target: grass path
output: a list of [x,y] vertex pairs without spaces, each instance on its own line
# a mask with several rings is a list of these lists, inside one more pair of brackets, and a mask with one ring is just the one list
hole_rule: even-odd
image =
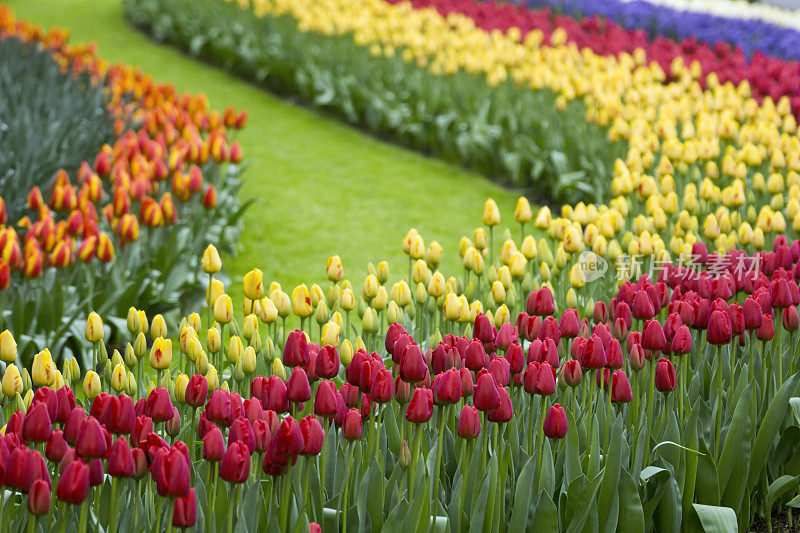
[[[280,99],[221,70],[203,64],[171,48],[153,43],[124,21],[121,4],[115,0],[9,0],[18,17],[49,27],[55,25],[70,29],[73,42],[97,41],[100,55],[111,62],[122,62],[142,68],[160,82],[173,83],[180,91],[205,92],[214,107],[221,110],[229,106],[250,110],[248,127],[238,135],[249,166],[245,174],[242,198],[257,198],[257,203],[248,211],[238,257],[225,260],[234,281],[254,266],[263,269],[265,281],[278,280],[288,291],[301,281],[323,280],[326,257],[338,253],[343,259],[346,275],[359,286],[368,261],[389,260],[393,279],[406,273],[407,261],[400,246],[407,229],[415,226],[429,242],[437,239],[445,249],[444,262],[445,272],[460,273],[457,241],[480,223],[483,201],[490,196],[496,198],[505,221],[514,225],[512,217],[516,196],[479,176],[383,142],[326,117]],[[239,283],[234,283],[233,296],[239,295]]]

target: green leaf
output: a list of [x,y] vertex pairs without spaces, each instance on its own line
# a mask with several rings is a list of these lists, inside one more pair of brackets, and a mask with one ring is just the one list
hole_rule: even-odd
[[530,457],[522,469],[518,478],[513,502],[513,506],[511,518],[509,525],[509,531],[525,531],[527,520],[529,513],[534,488],[535,462],[535,457]]
[[763,418],[753,446],[751,462],[748,479],[748,487],[753,488],[769,454],[769,450],[772,445],[784,419],[789,399],[796,389],[799,374],[796,374],[783,383],[770,404]]
[[617,522],[617,513],[611,513],[614,502],[618,497],[618,488],[620,479],[622,436],[622,418],[617,416],[611,429],[611,436],[605,458],[605,466],[603,470],[601,483],[598,495],[598,518],[602,529],[606,531],[615,531]]
[[[722,451],[717,469],[719,487],[724,495],[730,479],[736,482],[742,481],[742,487],[748,471],[751,440],[751,431],[750,412],[753,395],[752,383],[745,390],[737,403]],[[734,494],[732,499],[723,499],[724,503],[734,504],[735,497],[741,498],[740,494]]]
[[541,492],[539,495],[533,522],[532,527],[526,525],[524,529],[519,530],[509,529],[509,531],[533,531],[533,533],[544,533],[560,531],[558,511],[554,502],[546,492]]
[[765,508],[772,508],[772,507],[776,501],[787,494],[797,490],[798,486],[798,477],[794,476],[784,475],[771,483],[768,488]]
[[693,504],[693,507],[701,523],[705,533],[736,533],[738,530],[738,526],[736,514],[731,508],[704,505],[700,504]]
[[369,484],[368,482],[367,508],[372,525],[372,531],[380,531],[383,523],[384,491],[384,479],[381,467],[378,463],[377,459],[373,458],[368,474]]
[[577,533],[582,530],[591,511],[595,509],[594,500],[602,479],[602,475],[598,475],[581,491],[580,495],[576,495],[577,501],[575,502],[579,511],[575,513],[567,529],[567,533]]
[[623,468],[620,475],[619,496],[620,501],[619,514],[622,519],[618,521],[617,528],[618,533],[637,533],[645,530],[645,519],[641,500],[637,486],[631,475]]

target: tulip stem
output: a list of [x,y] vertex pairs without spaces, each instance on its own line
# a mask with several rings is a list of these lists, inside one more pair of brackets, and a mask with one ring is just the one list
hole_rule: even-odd
[[118,479],[117,477],[113,477],[111,489],[111,521],[109,529],[109,533],[116,533],[117,529],[117,510],[118,506],[117,497]]
[[460,505],[456,531],[461,531],[461,521],[463,513],[464,503],[466,496],[466,469],[470,466],[473,454],[473,448],[472,439],[464,441],[464,456],[467,460],[461,463],[462,469],[462,481]]
[[86,533],[88,513],[88,504],[86,499],[81,505],[79,523],[79,530],[78,528],[79,533]]
[[650,449],[650,434],[653,428],[653,414],[655,398],[654,399],[655,379],[655,371],[656,367],[655,354],[648,362],[650,369],[650,374],[648,384],[647,413],[645,439],[646,439],[644,451],[644,461],[643,465],[645,466],[649,463]]
[[[352,446],[349,442],[345,450],[348,457],[347,460],[347,467],[345,472],[344,489],[344,493],[342,497],[342,533],[346,533],[347,521],[347,505],[349,489],[349,475],[352,468],[353,457],[354,455]],[[412,466],[414,461],[412,457]]]
[[540,414],[537,426],[538,428],[536,467],[535,483],[534,488],[538,496],[540,488],[540,479],[541,475],[542,459],[544,436],[543,422],[546,415],[547,404],[546,397],[542,395],[540,399]]
[[37,515],[34,514],[29,512],[28,515],[27,533],[34,533],[36,530],[36,523]]
[[432,510],[431,511],[431,522],[432,520],[431,530],[435,529],[435,524],[437,512],[437,506],[439,499],[439,481],[441,464],[444,429],[446,418],[445,408],[443,406],[439,411],[439,431],[437,449],[437,457],[431,495]]
[[535,396],[531,394],[530,398],[529,411],[528,453],[529,457],[533,455],[534,447],[534,430],[535,420],[534,416],[536,412],[534,404],[535,400]]
[[416,424],[415,424],[413,440],[412,441],[411,462],[408,471],[408,488],[409,502],[411,502],[412,498],[414,483],[414,475],[415,467],[419,453],[420,453],[421,438],[423,430]]
[[607,453],[610,441],[610,430],[611,406],[611,402],[613,376],[609,373],[609,377],[608,388],[606,392],[607,407],[605,443],[605,453]]
[[717,364],[718,364],[716,377],[717,393],[717,399],[715,423],[715,461],[719,461],[720,445],[720,439],[722,416],[722,369],[721,365],[722,349],[722,345],[718,345],[717,350]]

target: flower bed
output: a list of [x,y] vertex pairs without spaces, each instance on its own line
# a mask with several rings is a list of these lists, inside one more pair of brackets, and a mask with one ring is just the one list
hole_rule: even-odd
[[[224,2],[199,3],[192,0],[152,1],[127,1],[125,10],[132,22],[152,34],[156,39],[173,42],[192,53],[216,63],[283,94],[291,96],[404,145],[468,167],[516,187],[525,188],[538,197],[562,200],[591,197],[599,199],[603,190],[607,190],[614,158],[623,154],[622,145],[606,141],[604,131],[580,119],[585,110],[579,101],[563,106],[564,113],[555,111],[556,96],[551,92],[516,87],[501,67],[487,84],[482,77],[487,65],[476,65],[471,69],[458,69],[464,58],[453,58],[431,70],[419,67],[428,64],[427,52],[401,52],[399,42],[384,48],[371,36],[366,43],[315,27],[277,10],[257,17],[252,12]],[[335,12],[347,4],[327,6]],[[371,3],[378,10],[382,3]]]
[[[11,329],[22,342],[23,359],[29,364],[34,345],[52,341],[57,354],[77,352],[80,328],[75,321],[91,308],[103,312],[117,329],[122,326],[127,308],[134,302],[151,311],[172,312],[200,296],[198,279],[192,275],[196,254],[212,238],[231,251],[238,235],[241,210],[236,196],[241,149],[227,131],[244,125],[247,116],[229,111],[224,115],[210,109],[204,96],[178,95],[173,87],[157,84],[142,72],[120,65],[110,67],[94,54],[93,47],[69,46],[65,32],[42,30],[15,19],[9,8],[0,8],[3,47],[21,54],[34,54],[41,69],[36,71],[28,60],[17,71],[14,84],[47,79],[37,74],[43,72],[72,91],[56,91],[58,97],[75,105],[63,125],[49,116],[41,120],[25,120],[54,100],[45,89],[24,92],[27,99],[15,104],[15,123],[8,123],[16,141],[6,163],[13,169],[0,200],[0,324]],[[87,107],[96,125],[80,118],[79,106]],[[42,148],[58,160],[37,156]],[[35,143],[34,132],[43,138]]]

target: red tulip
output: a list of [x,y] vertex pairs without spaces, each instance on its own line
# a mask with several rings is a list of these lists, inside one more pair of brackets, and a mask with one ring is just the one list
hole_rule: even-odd
[[559,375],[566,385],[575,388],[582,382],[582,370],[580,364],[577,360],[568,360],[559,369]]
[[711,314],[708,322],[707,339],[710,344],[719,345],[726,344],[730,342],[732,338],[732,329],[729,316],[726,312],[719,310],[714,310]]
[[800,317],[798,314],[797,308],[795,306],[791,306],[784,309],[782,313],[782,324],[784,328],[788,331],[793,331],[797,330],[800,326]]
[[196,407],[200,407],[206,403],[208,395],[208,383],[205,377],[199,374],[195,374],[189,379],[185,394],[185,400],[187,404]]
[[336,408],[337,392],[335,384],[326,380],[324,380],[318,384],[318,386],[315,397],[314,406],[314,413],[322,417],[328,418],[334,416],[336,413]]
[[104,479],[103,462],[101,459],[92,459],[89,464],[89,481],[90,487],[95,487],[101,485]]
[[309,351],[307,339],[304,332],[298,330],[294,330],[287,336],[283,354],[283,363],[287,366],[291,367],[308,365],[309,360]]
[[475,372],[476,372],[485,367],[489,362],[489,358],[484,347],[483,343],[478,340],[474,340],[468,344],[465,353],[465,361],[466,367]]
[[631,306],[631,311],[634,318],[641,319],[650,319],[655,315],[655,311],[653,307],[653,303],[646,290],[640,290],[636,293]]
[[427,364],[425,362],[421,349],[415,344],[411,344],[406,347],[401,357],[400,364],[400,376],[402,380],[411,383],[416,383],[422,381],[429,376]]
[[134,461],[134,469],[133,478],[138,480],[144,477],[147,473],[148,469],[147,458],[145,453],[142,449],[137,447],[132,449],[132,454]]
[[304,448],[300,455],[314,456],[319,454],[322,450],[324,439],[324,431],[318,420],[311,415],[308,415],[299,422],[304,441]]
[[406,418],[411,422],[416,424],[427,422],[431,418],[433,410],[433,394],[431,389],[421,388],[416,388],[406,410]]
[[608,318],[608,309],[606,303],[602,301],[595,302],[595,305],[593,311],[593,321],[596,323],[604,323]]
[[510,323],[504,323],[498,332],[494,342],[496,346],[500,347],[504,350],[508,348],[513,343],[518,341],[518,332],[515,326]]
[[205,460],[213,462],[217,462],[221,461],[225,450],[225,445],[224,438],[221,431],[218,427],[214,426],[208,430],[208,431],[202,439],[203,443],[202,455]]
[[329,379],[338,375],[340,366],[340,360],[336,348],[330,345],[321,347],[315,362],[315,369],[316,373],[320,378]]
[[144,441],[153,430],[153,422],[151,418],[143,415],[136,418],[134,425],[134,428],[131,434],[131,445],[135,448],[139,446],[140,442]]
[[612,370],[622,368],[624,361],[622,350],[619,340],[612,338],[606,351],[607,359],[606,367]]
[[579,317],[576,309],[566,309],[563,313],[559,322],[559,328],[562,336],[568,338],[573,338],[579,335]]
[[468,368],[463,367],[459,369],[460,380],[461,378],[462,396],[465,397],[469,397],[473,395],[474,391],[474,384],[473,380],[472,373]]
[[493,343],[497,334],[494,326],[486,315],[482,313],[478,313],[476,316],[473,332],[473,338],[483,343]]
[[515,343],[509,346],[504,356],[507,361],[508,361],[511,373],[514,374],[520,373],[524,369],[525,357],[525,353],[522,347],[519,344]]
[[146,408],[146,414],[154,420],[165,422],[173,417],[173,406],[168,391],[163,387],[156,387],[151,392],[147,399]]
[[513,418],[513,407],[508,389],[504,387],[498,387],[498,391],[500,398],[500,405],[495,409],[487,413],[487,420],[497,423],[505,423],[509,421]]
[[369,393],[372,400],[378,403],[387,403],[391,401],[394,393],[394,380],[391,373],[385,367],[381,367],[378,371],[372,382]]
[[179,497],[185,496],[189,492],[190,486],[190,476],[191,470],[188,458],[177,448],[174,446],[171,448],[160,448],[156,451],[151,468],[151,473],[156,485],[158,494],[162,496]]
[[538,291],[535,301],[535,313],[527,312],[540,316],[547,316],[552,315],[555,311],[555,306],[552,294],[549,288],[546,286]]
[[360,439],[363,432],[363,424],[360,412],[356,409],[352,408],[346,412],[342,426],[342,433],[345,439],[352,441]]
[[490,363],[488,369],[489,372],[493,377],[498,386],[504,387],[508,385],[510,381],[510,364],[505,358],[499,357],[494,357]]
[[22,435],[24,440],[36,442],[44,442],[49,439],[52,431],[52,426],[46,403],[39,402],[31,406],[24,418],[22,428]]
[[165,429],[168,435],[173,437],[177,436],[180,431],[181,423],[181,417],[179,412],[177,408],[173,406],[173,417],[165,423]]
[[275,436],[278,446],[282,452],[288,456],[292,457],[300,454],[304,448],[303,435],[298,423],[294,418],[288,417],[282,421]]
[[247,446],[249,454],[252,454],[255,449],[255,438],[254,431],[250,422],[245,418],[236,418],[229,428],[228,443],[229,447],[232,442],[240,442]]
[[452,368],[435,376],[433,381],[432,388],[434,401],[435,405],[452,404],[458,403],[462,397],[462,386],[460,372]]
[[119,437],[112,445],[109,455],[108,462],[108,472],[110,476],[115,477],[129,478],[133,476],[135,468],[134,458],[127,440],[123,437]]
[[64,424],[68,421],[70,415],[76,404],[74,393],[69,387],[65,385],[56,391],[56,394],[58,402],[58,411],[53,421]]
[[271,431],[268,423],[264,420],[259,419],[252,422],[252,426],[255,439],[255,449],[259,452],[265,452],[271,439]]
[[770,315],[764,314],[762,317],[762,322],[760,327],[756,331],[756,335],[759,340],[763,341],[767,341],[772,340],[775,334],[773,319]]
[[646,321],[642,335],[642,347],[647,350],[659,351],[663,349],[666,343],[666,338],[662,327],[659,321],[651,319]]
[[568,421],[566,413],[562,406],[556,403],[548,411],[543,423],[544,434],[549,438],[560,439],[566,436],[568,429]]
[[458,424],[458,436],[465,439],[475,439],[480,433],[481,427],[480,418],[478,414],[478,410],[474,407],[469,405],[464,405],[460,414]]
[[632,390],[627,375],[623,370],[620,369],[615,371],[612,376],[611,395],[611,401],[615,403],[628,403],[632,401]]
[[761,326],[762,320],[762,314],[761,307],[757,300],[751,296],[748,296],[745,300],[742,306],[746,330],[756,330]]
[[668,393],[675,390],[677,381],[675,370],[671,362],[665,358],[661,358],[657,364],[655,378],[655,383],[656,389],[663,393]]
[[57,430],[53,430],[47,443],[45,454],[48,460],[54,463],[60,462],[69,447],[69,446],[65,439],[61,430],[55,429]]
[[76,453],[83,458],[88,459],[104,457],[108,448],[106,436],[103,429],[95,418],[90,416],[82,422],[76,443]]
[[593,369],[602,368],[606,366],[607,361],[605,351],[603,347],[601,339],[595,334],[584,342],[583,347],[583,351],[581,355],[581,364],[584,368]]
[[672,352],[676,354],[681,354],[681,355],[690,353],[692,349],[692,337],[689,328],[685,325],[681,325],[676,331],[672,341]]
[[249,476],[250,470],[250,454],[247,446],[243,443],[239,441],[232,441],[229,445],[222,458],[219,469],[219,474],[222,479],[230,483],[244,483]]
[[173,506],[173,516],[172,523],[173,527],[184,528],[192,528],[196,522],[197,513],[195,489],[191,488],[185,496],[175,499]]
[[56,495],[59,500],[76,505],[83,503],[88,495],[89,487],[89,468],[83,460],[77,459],[69,464],[60,476],[56,491]]
[[206,415],[209,420],[214,422],[221,423],[226,426],[231,415],[231,402],[230,393],[222,389],[217,389],[212,394],[205,408]]
[[475,406],[478,410],[486,412],[494,410],[500,406],[500,396],[497,385],[492,375],[487,372],[479,375],[475,387],[473,402]]
[[638,371],[644,367],[646,359],[646,356],[643,349],[640,344],[637,343],[632,345],[629,351],[629,361],[630,365],[633,370]]
[[35,515],[43,515],[49,512],[51,504],[51,488],[49,484],[41,479],[34,481],[27,496],[27,505],[29,512]]
[[287,396],[288,400],[294,403],[299,403],[307,401],[311,398],[311,391],[310,386],[306,372],[299,366],[294,368],[287,384]]

